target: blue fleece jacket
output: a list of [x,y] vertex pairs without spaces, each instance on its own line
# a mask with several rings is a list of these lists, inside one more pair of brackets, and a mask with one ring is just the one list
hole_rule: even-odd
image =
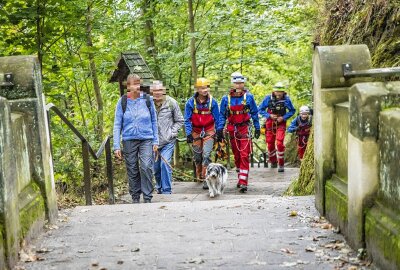
[[[286,107],[286,112],[283,116],[284,121],[287,121],[290,117],[294,115],[296,110],[295,109],[288,95],[285,95],[284,99],[285,109]],[[259,114],[266,118],[266,119],[270,118],[270,114],[266,111],[268,110],[268,105],[271,100],[271,95],[267,95],[259,106],[258,108]]]
[[296,132],[299,127],[299,123],[302,127],[303,126],[307,124],[310,124],[310,127],[312,122],[311,118],[313,116],[308,116],[311,117],[304,120],[302,120],[300,115],[299,115],[294,119],[293,119],[290,125],[287,130],[290,133]]
[[[260,126],[257,106],[253,95],[248,91],[247,90],[246,97],[246,102],[249,107],[249,112],[251,116],[253,123],[254,127],[256,130],[260,130]],[[218,126],[217,130],[220,130],[224,128],[227,117],[226,112],[228,104],[228,96],[226,95],[222,98],[220,106],[220,117]],[[234,97],[232,96],[230,100],[231,104],[229,105],[233,106],[242,104],[243,98],[244,100],[244,95],[239,97]]]
[[[114,123],[113,136],[113,146],[114,150],[120,150],[120,136],[122,132],[122,141],[133,140],[146,140],[150,139],[153,141],[153,145],[159,145],[156,111],[152,97],[150,99],[150,111],[146,104],[146,98],[143,96],[134,100],[127,98],[127,105],[125,113],[123,113],[121,102],[122,98],[120,98],[116,106]],[[123,124],[122,131],[121,133],[122,117],[123,119]]]
[[[186,103],[185,108],[184,117],[185,131],[187,135],[191,134],[192,132],[192,128],[193,128],[191,120],[194,108],[194,99],[196,95],[196,94],[190,98],[189,99]],[[214,119],[215,125],[216,128],[218,126],[219,116],[219,110],[217,101],[213,98],[212,100],[211,109],[211,113]],[[207,101],[203,104],[202,104],[197,101],[196,100],[197,109],[203,109],[208,108],[209,104],[209,99],[207,99]]]

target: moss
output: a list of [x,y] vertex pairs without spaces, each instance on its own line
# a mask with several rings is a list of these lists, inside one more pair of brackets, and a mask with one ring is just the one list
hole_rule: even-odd
[[293,181],[284,195],[292,195],[299,196],[310,195],[315,193],[315,185],[314,162],[314,138],[313,131],[311,131],[306,151],[301,164],[299,178]]
[[325,204],[326,210],[325,208],[326,215],[330,222],[336,226],[339,226],[346,235],[348,216],[348,200],[346,191],[347,187],[344,182],[339,182],[339,180],[327,180],[325,188]]
[[[44,217],[45,213],[45,204],[44,199],[40,195],[36,195],[34,199],[24,206],[24,208],[20,210],[19,216],[20,220],[20,230],[19,235],[20,239],[22,239],[26,236],[30,229],[32,225],[33,224],[40,218]],[[32,184],[34,190],[37,191],[39,190],[39,187],[34,184]]]
[[322,45],[362,44],[366,44],[371,51],[373,66],[380,67],[390,67],[400,65],[400,54],[397,53],[400,49],[400,42],[398,38],[400,34],[400,8],[397,1],[391,1],[373,0],[369,1],[359,0],[352,1],[344,0],[339,0],[335,1],[326,1],[325,7],[323,11],[324,15],[319,17],[325,21],[320,21],[318,31],[315,38]]
[[371,209],[366,212],[365,229],[367,247],[374,260],[387,269],[397,269],[396,267],[400,265],[400,226],[399,213],[389,213],[383,210],[379,206]]

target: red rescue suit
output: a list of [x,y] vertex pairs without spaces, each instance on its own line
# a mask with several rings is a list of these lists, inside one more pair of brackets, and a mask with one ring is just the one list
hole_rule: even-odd
[[[236,169],[239,169],[238,176],[238,185],[243,185],[247,186],[248,182],[249,168],[249,157],[252,151],[252,144],[250,130],[250,120],[251,116],[248,109],[246,105],[246,93],[238,94],[232,90],[228,96],[228,114],[227,121],[228,119],[227,130],[229,133],[230,138],[230,142],[234,156]],[[237,105],[231,105],[230,101],[231,97],[237,97],[243,96],[243,100],[241,104]]]
[[305,122],[300,121],[300,117],[297,119],[298,123],[297,133],[298,145],[298,154],[300,159],[304,159],[303,158],[307,145],[308,139],[309,137],[312,124],[311,123],[311,115],[308,120]]

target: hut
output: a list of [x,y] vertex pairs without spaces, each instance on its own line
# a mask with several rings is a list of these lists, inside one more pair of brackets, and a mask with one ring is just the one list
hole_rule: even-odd
[[109,81],[110,83],[117,82],[119,83],[120,94],[121,96],[125,93],[126,85],[126,79],[129,74],[135,74],[139,75],[144,83],[149,83],[156,78],[154,76],[150,70],[142,56],[136,52],[122,52],[120,57],[117,63],[117,67],[114,71]]

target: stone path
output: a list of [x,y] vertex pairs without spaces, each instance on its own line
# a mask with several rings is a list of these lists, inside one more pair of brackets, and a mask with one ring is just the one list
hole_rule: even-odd
[[297,174],[297,169],[287,169],[284,174],[279,174],[271,169],[253,169],[252,176],[258,180],[252,180],[248,194],[237,194],[234,179],[230,178],[229,187],[222,197],[213,199],[207,198],[207,191],[202,191],[200,183],[174,183],[174,195],[155,195],[152,204],[120,204],[109,206],[78,207],[66,212],[61,216],[57,227],[52,227],[36,241],[35,247],[31,246],[25,253],[40,259],[34,262],[18,264],[19,269],[254,269],[370,269],[355,258],[355,253],[345,244],[342,236],[334,232],[328,222],[320,218],[314,207],[314,197],[283,197],[279,196]]

